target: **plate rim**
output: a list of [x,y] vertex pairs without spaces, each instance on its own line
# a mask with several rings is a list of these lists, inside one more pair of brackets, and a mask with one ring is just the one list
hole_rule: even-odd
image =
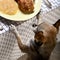
[[[30,19],[36,16],[39,12],[41,8],[39,8],[39,11],[37,11],[35,14],[33,13],[34,15],[29,18],[26,19],[15,19],[15,20],[13,19],[5,17],[4,15],[8,15],[9,16],[9,15],[4,13],[2,14],[2,12],[0,12],[1,15],[0,15],[3,19],[6,19],[11,21],[25,21]],[[41,4],[42,4],[42,0],[38,0],[38,2],[41,1],[40,3],[40,7],[41,7]],[[22,13],[23,13],[23,12]],[[3,16],[2,16],[3,15]]]

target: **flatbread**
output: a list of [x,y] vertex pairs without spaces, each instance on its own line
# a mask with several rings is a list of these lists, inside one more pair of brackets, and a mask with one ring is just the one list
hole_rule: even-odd
[[7,14],[12,15],[16,13],[18,9],[18,7],[17,3],[13,0],[0,0],[0,11],[2,11],[2,12]]

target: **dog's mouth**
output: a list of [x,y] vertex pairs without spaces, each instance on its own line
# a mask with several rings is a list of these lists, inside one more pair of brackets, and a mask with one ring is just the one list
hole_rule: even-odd
[[44,43],[39,41],[38,43],[35,39],[34,41],[37,46],[40,46]]
[[30,41],[33,46],[38,49],[43,43],[44,42],[37,42],[36,40],[32,41],[33,40]]

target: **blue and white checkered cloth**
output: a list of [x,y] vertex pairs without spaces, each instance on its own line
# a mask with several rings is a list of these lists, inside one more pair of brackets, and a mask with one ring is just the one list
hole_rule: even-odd
[[[3,22],[0,22],[0,25],[3,26],[3,30],[1,31],[0,32],[0,60],[17,60],[17,58],[21,57],[24,53],[21,52],[18,46],[17,41],[14,35],[10,32],[11,33],[5,31],[9,31],[9,26],[4,24]],[[42,2],[41,10],[42,20],[43,20],[52,24],[55,23],[59,18],[60,20],[60,0],[48,0],[50,1],[52,5],[52,9],[48,8],[45,4],[46,3]],[[29,20],[25,22],[20,25],[17,26],[18,32],[19,32],[23,43],[26,44],[28,43],[29,40],[33,39],[34,35],[33,31],[31,31],[35,28],[32,27],[32,24],[37,23],[38,20],[37,20],[35,16],[34,18],[30,19]],[[2,20],[1,17],[0,20]],[[26,41],[27,39],[28,41]],[[59,33],[60,33],[60,32],[59,31]],[[3,33],[5,34],[2,34]]]

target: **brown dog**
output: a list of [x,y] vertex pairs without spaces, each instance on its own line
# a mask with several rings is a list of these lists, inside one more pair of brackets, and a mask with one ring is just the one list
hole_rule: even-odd
[[[18,45],[21,50],[21,51],[27,53],[27,59],[26,60],[49,60],[49,57],[50,57],[52,51],[52,52],[56,44],[56,37],[59,29],[59,26],[60,26],[60,20],[57,21],[55,24],[51,25],[45,22],[42,23],[38,25],[36,31],[35,31],[34,41],[31,40],[30,42],[30,46],[25,45],[21,42],[21,39],[19,34],[18,31],[16,30],[15,26],[11,25],[11,28],[10,28],[15,35],[17,39]],[[12,29],[11,28],[12,28]]]

